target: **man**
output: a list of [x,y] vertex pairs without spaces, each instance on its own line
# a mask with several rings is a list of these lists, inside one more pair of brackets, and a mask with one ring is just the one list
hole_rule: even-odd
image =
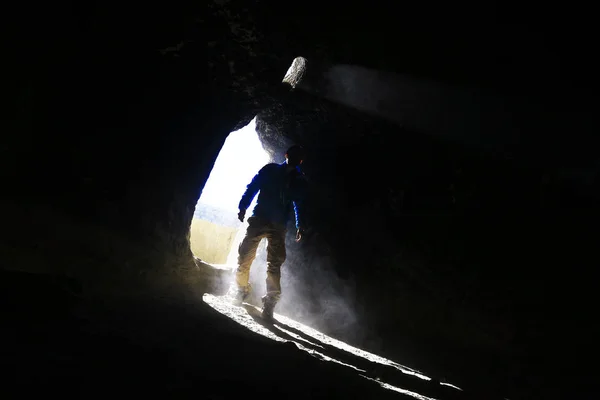
[[255,258],[258,245],[263,238],[267,238],[267,263],[266,294],[262,299],[263,305],[262,314],[265,319],[272,320],[273,316],[273,311],[281,295],[280,276],[280,269],[286,257],[285,239],[288,221],[293,207],[297,231],[295,240],[300,242],[303,232],[303,224],[300,217],[301,203],[305,195],[306,182],[302,173],[299,168],[303,161],[304,151],[301,146],[295,145],[288,149],[285,155],[286,161],[281,164],[270,163],[266,165],[257,173],[248,186],[239,204],[239,220],[243,222],[247,209],[258,192],[260,192],[253,214],[248,220],[249,225],[244,238],[239,247],[238,266],[236,272],[237,291],[235,295],[235,303],[241,305],[250,293],[249,278],[251,264]]

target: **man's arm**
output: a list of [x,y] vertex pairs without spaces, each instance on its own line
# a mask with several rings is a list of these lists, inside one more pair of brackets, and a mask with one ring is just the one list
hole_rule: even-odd
[[307,183],[303,176],[303,178],[299,184],[298,190],[296,193],[296,197],[293,202],[294,213],[295,217],[296,226],[297,230],[296,241],[300,241],[304,232],[305,228],[304,211],[305,210],[304,205],[307,193]]
[[297,201],[293,201],[294,212],[295,216],[296,228],[297,228],[296,241],[298,242],[300,241],[304,232],[304,224],[301,219],[302,214],[300,210],[302,209],[302,201],[300,200],[295,200]]
[[239,211],[238,217],[242,223],[245,216],[245,213],[248,208],[256,195],[260,189],[262,178],[263,168],[253,177],[252,181],[248,184],[246,189],[238,205]]
[[302,201],[300,200],[295,200],[297,201],[293,201],[293,205],[295,217],[295,220],[296,228],[300,230],[304,228],[304,225],[301,216],[304,214],[300,211],[303,209]]

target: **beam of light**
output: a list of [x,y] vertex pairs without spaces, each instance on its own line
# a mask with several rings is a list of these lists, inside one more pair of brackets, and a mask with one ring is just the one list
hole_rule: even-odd
[[465,88],[417,78],[407,75],[372,69],[356,65],[337,64],[325,68],[321,71],[315,71],[310,74],[319,78],[305,79],[298,83],[295,89],[300,89],[312,94],[415,131],[442,137],[484,150],[502,151],[508,154],[521,140],[520,124],[515,124],[514,115],[506,108],[505,100],[481,89]]
[[[218,297],[210,294],[203,294],[203,301],[219,312],[235,321],[249,330],[279,342],[292,342],[300,349],[321,360],[332,362],[354,369],[363,377],[376,382],[384,388],[408,395],[419,400],[436,400],[430,397],[388,384],[378,379],[364,375],[367,371],[327,355],[324,346],[331,346],[355,356],[359,356],[371,362],[393,367],[405,374],[414,376],[427,381],[432,380],[419,372],[384,358],[351,346],[295,321],[280,314],[274,314],[276,321],[274,326],[279,332],[279,336],[266,326],[258,322],[261,318],[255,319],[260,313],[257,307],[247,304],[242,307],[238,307],[231,304],[227,296]],[[456,386],[446,383],[445,385],[461,390]]]
[[277,320],[282,322],[287,325],[296,329],[301,330],[310,336],[323,343],[337,347],[339,349],[364,358],[372,362],[381,364],[391,366],[399,370],[408,375],[411,375],[424,380],[429,381],[432,379],[413,369],[404,366],[369,352],[356,348],[336,339],[335,339],[307,326],[297,322],[284,316],[278,316]]
[[325,350],[325,348],[319,344],[318,343],[314,343],[310,341],[291,331],[285,329],[280,326],[277,328],[293,338],[298,341],[304,342],[311,345],[311,346],[315,346]]
[[450,387],[460,391],[462,391],[464,390],[452,384],[445,382],[440,382],[440,385],[442,385]]
[[436,399],[413,392],[405,389],[399,388],[372,378],[362,375],[361,375],[363,378],[376,382],[382,386],[383,388],[397,392],[403,394],[413,397],[418,400],[436,400]]

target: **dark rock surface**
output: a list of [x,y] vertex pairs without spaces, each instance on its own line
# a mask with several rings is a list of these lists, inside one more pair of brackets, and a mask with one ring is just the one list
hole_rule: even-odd
[[[415,2],[390,9],[355,3],[316,12],[309,3],[227,1],[134,6],[107,3],[78,5],[62,2],[16,10],[11,22],[6,95],[11,100],[0,150],[3,270],[69,276],[88,296],[159,293],[176,298],[183,282],[196,290],[209,290],[189,251],[188,232],[195,205],[225,136],[258,115],[259,134],[273,155],[293,142],[304,144],[310,154],[304,167],[312,185],[308,216],[312,226],[305,244],[294,250],[293,257],[326,260],[326,274],[305,269],[303,277],[331,277],[332,286],[352,283],[360,326],[369,328],[349,340],[465,386],[483,387],[513,399],[556,395],[589,353],[597,324],[594,319],[598,189],[597,124],[592,97],[596,89],[592,23],[563,9],[518,6],[518,12],[496,10],[492,5],[450,4],[435,10]],[[438,89],[446,86],[483,90],[505,106],[499,125],[478,106],[459,108],[465,117],[496,128],[493,139],[471,127],[465,135],[455,114],[446,120],[433,110],[430,125],[396,117],[419,103],[422,123],[429,97],[407,98],[388,83],[390,75]],[[10,315],[10,341],[35,359],[35,321],[50,325],[45,314],[23,306]],[[179,380],[194,377],[167,372],[166,365],[190,362],[166,353],[153,356],[165,370],[130,374],[132,379],[159,380],[162,388],[191,386]],[[340,65],[365,67],[378,78],[352,86],[352,73],[342,83],[354,91],[354,97],[328,93]],[[305,56],[308,70],[294,90],[281,82],[294,57]],[[65,307],[57,293],[40,291],[27,292],[33,309],[40,303],[59,313]],[[58,336],[80,330],[74,321],[51,317]],[[159,326],[169,313],[144,314]],[[23,278],[14,288],[26,288],[38,278]],[[98,374],[90,373],[86,387],[96,387]],[[46,379],[41,368],[31,372],[31,379]],[[19,291],[6,294],[8,301],[20,302]],[[117,338],[102,348],[121,348]],[[323,327],[343,336],[333,323]],[[84,351],[99,351],[83,340]],[[72,370],[57,370],[56,375],[68,376]],[[62,389],[57,379],[45,383]],[[357,99],[369,100],[356,109]]]
[[60,394],[62,398],[99,397],[119,395],[142,395],[187,397],[191,395],[215,399],[227,399],[241,396],[279,396],[285,398],[330,398],[359,396],[369,398],[409,398],[382,388],[378,383],[358,378],[354,372],[342,366],[317,360],[292,345],[279,343],[252,333],[201,303],[188,304],[157,299],[80,299],[66,280],[61,277],[2,272],[3,333],[0,354],[6,367],[0,392],[6,397],[39,395],[43,393]]

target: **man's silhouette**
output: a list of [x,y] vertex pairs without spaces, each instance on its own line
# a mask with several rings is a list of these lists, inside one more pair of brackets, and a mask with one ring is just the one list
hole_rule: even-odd
[[248,186],[239,204],[239,220],[243,222],[247,209],[258,192],[260,192],[253,214],[248,220],[249,225],[244,238],[239,247],[238,266],[236,272],[236,280],[237,290],[235,294],[236,304],[241,305],[250,293],[249,277],[251,265],[255,258],[258,245],[263,238],[267,238],[267,262],[266,295],[262,298],[263,304],[263,317],[267,319],[273,319],[273,310],[281,295],[280,274],[281,267],[286,258],[285,238],[287,229],[287,224],[293,208],[297,230],[296,241],[300,241],[303,233],[303,226],[300,216],[301,203],[304,198],[306,190],[305,180],[299,167],[305,157],[303,147],[295,145],[288,149],[285,156],[286,160],[283,164],[270,163],[266,165],[257,173]]

